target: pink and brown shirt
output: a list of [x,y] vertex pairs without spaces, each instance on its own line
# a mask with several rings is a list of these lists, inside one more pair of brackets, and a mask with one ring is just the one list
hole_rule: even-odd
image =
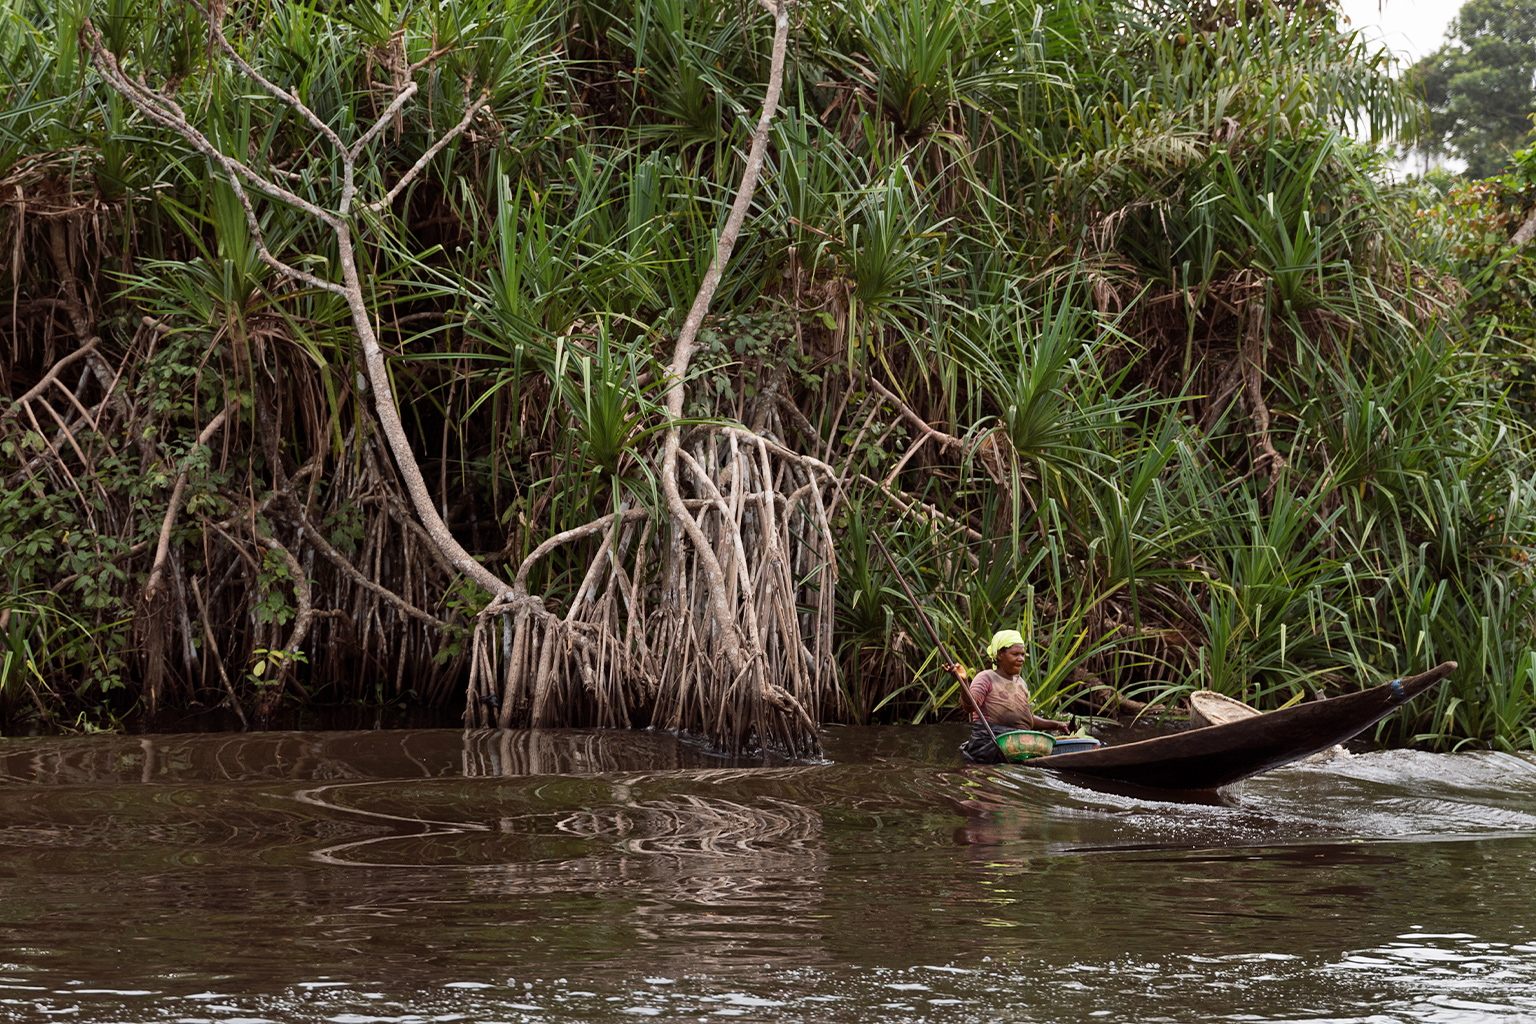
[[1028,690],[1022,679],[1006,677],[994,669],[987,669],[978,673],[970,682],[969,689],[977,705],[987,720],[995,725],[1002,725],[1017,728],[1029,728],[1034,720]]

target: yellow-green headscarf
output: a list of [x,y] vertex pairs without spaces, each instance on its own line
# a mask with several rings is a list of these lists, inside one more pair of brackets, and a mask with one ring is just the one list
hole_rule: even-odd
[[1024,643],[1024,638],[1018,630],[1003,630],[995,633],[991,639],[987,649],[988,659],[995,661],[997,653],[1001,650],[1014,645]]

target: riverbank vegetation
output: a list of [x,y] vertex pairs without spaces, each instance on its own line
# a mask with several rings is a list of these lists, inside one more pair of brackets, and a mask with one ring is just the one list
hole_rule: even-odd
[[214,706],[237,728],[327,706],[420,707],[475,725],[655,726],[702,734],[725,746],[812,749],[819,722],[923,721],[954,712],[955,696],[873,536],[883,537],[952,648],[975,653],[999,625],[1020,625],[1034,646],[1040,704],[1108,707],[1210,687],[1267,708],[1372,684],[1454,658],[1462,671],[1382,729],[1389,741],[1531,748],[1536,729],[1532,324],[1515,299],[1533,280],[1518,234],[1531,192],[1516,183],[1451,200],[1388,180],[1381,141],[1414,136],[1422,114],[1389,66],[1321,1],[1094,0],[1067,5],[918,0],[785,7],[671,0],[195,4],[181,0],[0,0],[0,323],[0,546],[9,595],[0,617],[0,714],[9,729],[162,726]]

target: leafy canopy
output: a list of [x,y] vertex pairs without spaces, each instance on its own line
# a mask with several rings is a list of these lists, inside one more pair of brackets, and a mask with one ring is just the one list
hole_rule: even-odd
[[1429,107],[1429,126],[1421,147],[1430,152],[1450,153],[1467,161],[1467,176],[1482,179],[1502,172],[1514,152],[1529,142],[1536,105],[1536,0],[1467,0],[1449,32],[1446,44],[1412,66],[1408,81]]

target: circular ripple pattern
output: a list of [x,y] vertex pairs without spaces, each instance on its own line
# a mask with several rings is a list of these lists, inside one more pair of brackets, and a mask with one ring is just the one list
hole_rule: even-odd
[[830,730],[824,763],[728,763],[662,734],[406,732],[0,741],[0,1021],[160,1022],[629,1021],[640,1018],[766,1021],[1139,1021],[1474,1022],[1536,1020],[1536,855],[1536,765],[1510,754],[1371,753],[1276,771],[1206,801],[1173,803],[1089,790],[1029,768],[961,769],[952,758],[963,729]]

